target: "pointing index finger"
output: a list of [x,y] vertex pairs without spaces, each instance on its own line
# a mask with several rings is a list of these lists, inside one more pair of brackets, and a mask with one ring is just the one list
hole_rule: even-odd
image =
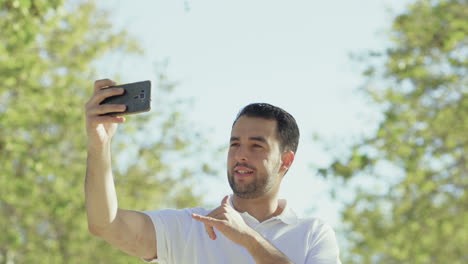
[[216,219],[211,217],[199,215],[194,213],[192,213],[192,217],[197,220],[206,224],[215,226],[217,222],[219,222],[220,221]]

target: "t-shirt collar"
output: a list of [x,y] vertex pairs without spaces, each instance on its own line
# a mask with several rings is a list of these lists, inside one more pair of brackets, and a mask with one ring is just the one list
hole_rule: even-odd
[[[278,219],[284,223],[289,225],[297,223],[298,219],[298,218],[295,212],[288,205],[287,200],[283,199],[278,200],[278,204],[283,210],[280,215],[271,218],[265,221],[271,221],[274,219]],[[241,213],[239,212],[241,215],[245,220],[245,218],[256,219],[247,212],[245,212]],[[229,199],[230,204],[234,209],[234,206],[232,200],[233,199]]]
[[287,200],[283,199],[280,199],[279,202],[279,206],[283,208],[283,210],[280,215],[279,215],[273,218],[277,218],[284,222],[286,224],[295,224],[298,220],[298,218],[296,214],[292,209],[290,206],[288,206]]

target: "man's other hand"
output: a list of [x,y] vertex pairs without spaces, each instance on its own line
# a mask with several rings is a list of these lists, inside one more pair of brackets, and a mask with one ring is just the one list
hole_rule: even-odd
[[245,247],[248,241],[248,237],[255,231],[247,225],[241,216],[230,204],[230,196],[227,196],[222,199],[221,205],[206,216],[202,216],[197,214],[192,214],[193,218],[205,224],[205,228],[207,233],[211,239],[216,240],[216,234],[213,229],[215,228],[229,239],[235,243]]

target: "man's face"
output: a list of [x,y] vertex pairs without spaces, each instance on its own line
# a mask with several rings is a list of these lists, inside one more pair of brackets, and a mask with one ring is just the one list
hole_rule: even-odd
[[257,198],[274,191],[278,191],[281,178],[280,174],[285,170],[279,171],[282,167],[282,154],[280,150],[280,144],[277,132],[277,124],[276,120],[268,120],[261,118],[242,116],[237,121],[232,129],[228,157],[228,166],[227,171],[229,183],[234,193],[241,198],[250,199]]

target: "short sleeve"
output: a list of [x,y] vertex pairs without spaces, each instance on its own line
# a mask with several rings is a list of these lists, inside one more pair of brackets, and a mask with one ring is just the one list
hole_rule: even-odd
[[190,224],[192,220],[190,209],[183,209],[179,210],[171,209],[164,209],[166,210],[150,211],[145,211],[143,212],[151,218],[155,229],[157,242],[157,259],[149,260],[142,259],[146,262],[153,263],[157,262],[161,264],[168,263],[177,263],[177,261],[174,257],[174,250],[177,250],[180,245],[183,245],[185,240],[184,236],[188,233],[186,229],[190,228]]
[[309,238],[309,249],[306,260],[306,264],[341,264],[339,257],[339,249],[336,238],[335,233],[331,226],[325,223],[321,223],[320,225],[314,228],[313,232]]

